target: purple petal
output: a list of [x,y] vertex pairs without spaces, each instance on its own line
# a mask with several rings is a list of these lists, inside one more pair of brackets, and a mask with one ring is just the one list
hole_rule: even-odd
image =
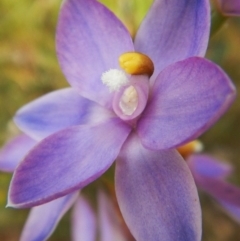
[[153,149],[164,149],[171,148],[182,145],[192,140],[196,139],[205,131],[218,120],[221,115],[229,108],[235,97],[235,89],[231,81],[219,67],[207,60],[198,57],[195,57],[173,64],[160,73],[153,87],[152,96],[138,124],[138,131],[144,146]]
[[197,185],[200,188],[218,200],[223,200],[221,201],[226,202],[231,205],[238,206],[240,207],[240,188],[237,187],[221,179],[207,177],[205,176],[198,175],[195,173],[193,173],[194,178]]
[[72,205],[76,199],[78,195],[77,193],[74,193],[55,200],[46,204],[37,207],[31,208],[30,214],[24,227],[23,231],[21,235],[20,241],[43,241],[48,239],[55,229],[62,217],[68,210]]
[[100,78],[101,78],[102,73],[110,69],[119,68],[118,59],[121,54],[129,51],[133,51],[133,44],[130,35],[120,21],[106,8],[95,0],[68,0],[63,3],[60,15],[57,32],[57,49],[59,61],[63,71],[69,83],[80,91],[81,95],[96,102],[109,107],[111,106],[110,100],[111,96],[107,87],[103,85]]
[[205,54],[208,42],[210,25],[210,11],[209,0],[178,0],[176,5],[176,0],[170,0],[166,1],[160,0],[155,0],[151,8],[143,22],[136,36],[135,45],[136,50],[145,53],[151,58],[154,63],[155,71],[152,79],[156,78],[161,70],[170,64],[193,56],[204,56]]
[[[232,167],[230,165],[221,162],[209,156],[205,155],[192,155],[187,161],[190,168],[194,177],[196,184],[202,189],[208,193],[220,202],[227,209],[229,209],[229,212],[240,209],[240,188],[226,182],[226,181],[222,180],[229,175],[232,171]],[[239,212],[240,215],[240,210]]]
[[120,214],[117,211],[115,206],[114,208],[114,205],[103,191],[100,191],[99,194],[98,198],[99,208],[99,216],[100,236],[100,241],[123,241],[128,239],[124,235],[124,233],[123,226]]
[[72,221],[72,240],[75,241],[95,241],[96,239],[96,218],[93,210],[89,204],[84,198],[80,197],[76,203],[73,210]]
[[136,135],[132,135],[125,143],[116,164],[116,192],[121,212],[129,228],[136,240],[141,241],[153,241],[157,240],[166,241],[201,241],[201,211],[196,187],[190,171],[186,163],[175,150],[163,151],[153,151],[146,149],[141,145],[140,141]]
[[111,113],[104,108],[94,102],[80,96],[78,92],[71,88],[65,88],[67,89],[58,90],[45,95],[24,106],[16,113],[15,120],[16,123],[21,130],[29,135],[35,139],[40,140],[48,136],[49,135],[73,125],[79,125],[86,124],[95,123],[108,117]]
[[230,204],[226,202],[222,202],[221,200],[217,200],[220,202],[224,209],[230,216],[238,222],[240,223],[240,206],[235,206]]
[[232,167],[230,164],[221,162],[216,159],[212,158],[211,156],[205,155],[201,155],[193,154],[195,155],[191,155],[187,160],[187,162],[192,172],[192,173],[196,173],[196,175],[198,175],[215,178],[224,178],[228,176],[232,173]]
[[82,188],[103,174],[111,165],[117,156],[122,146],[130,131],[130,127],[117,118],[106,121],[96,126],[91,126],[85,125],[72,127],[56,133],[46,138],[31,151],[21,163],[15,171],[10,187],[9,202],[8,206],[17,207],[30,207],[50,201],[74,191]]
[[22,134],[7,142],[7,144],[1,149],[0,154],[0,170],[6,172],[13,172],[16,168],[19,163],[23,158],[30,150],[36,143],[36,141],[35,141],[26,135]]
[[217,0],[220,9],[223,14],[229,16],[240,16],[240,1],[238,0]]

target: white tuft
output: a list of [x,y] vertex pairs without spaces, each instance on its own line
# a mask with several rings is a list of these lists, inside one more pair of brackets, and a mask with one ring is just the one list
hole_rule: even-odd
[[118,90],[122,87],[128,84],[129,82],[128,76],[122,71],[117,69],[110,69],[102,74],[101,79],[103,83],[104,84],[109,88],[110,92],[116,91]]

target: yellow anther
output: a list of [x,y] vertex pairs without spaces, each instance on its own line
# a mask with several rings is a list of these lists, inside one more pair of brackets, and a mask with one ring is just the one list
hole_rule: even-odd
[[177,148],[178,152],[184,157],[182,158],[185,158],[192,154],[193,153],[199,152],[202,151],[203,147],[202,143],[200,141],[196,140],[193,141],[188,143],[184,145]]
[[149,77],[153,74],[154,68],[154,66],[152,60],[147,56],[141,53],[135,52],[129,52],[122,54],[119,58],[119,63],[122,69],[129,74],[134,75],[148,75]]

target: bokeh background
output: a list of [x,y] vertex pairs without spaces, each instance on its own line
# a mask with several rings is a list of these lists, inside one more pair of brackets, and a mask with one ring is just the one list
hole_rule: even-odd
[[[11,120],[14,114],[19,107],[41,95],[68,85],[62,73],[57,61],[55,49],[55,32],[59,9],[61,4],[61,0],[0,0],[0,7],[0,122],[0,145],[17,133]],[[239,95],[231,108],[217,124],[201,137],[201,141],[204,143],[205,151],[221,160],[229,162],[234,166],[235,171],[230,181],[240,186],[240,97]],[[221,29],[211,37],[206,57],[220,65],[232,79],[240,92],[240,18],[233,17],[226,20]],[[215,201],[200,191],[201,202],[203,211],[203,241],[233,241],[240,240],[240,224],[230,218]],[[0,241],[13,241],[18,240],[24,223],[29,210],[17,210],[5,207],[7,198],[7,191],[11,175],[0,172]],[[102,2],[112,9],[127,26],[133,36],[153,0],[102,0]],[[54,241],[61,241],[70,240],[69,212],[59,224],[56,230],[49,240]],[[112,179],[112,174],[107,177]]]

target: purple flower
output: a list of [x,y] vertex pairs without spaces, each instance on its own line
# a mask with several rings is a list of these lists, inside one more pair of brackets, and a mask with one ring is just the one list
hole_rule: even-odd
[[[41,142],[33,148],[16,169],[10,187],[8,205],[15,207],[30,207],[50,201],[82,188],[102,175],[117,158],[115,180],[117,198],[123,217],[136,240],[177,240],[201,240],[201,212],[196,188],[189,168],[174,148],[196,138],[212,125],[229,107],[235,96],[235,89],[231,82],[218,66],[203,58],[206,50],[209,33],[209,0],[176,1],[172,0],[166,3],[160,0],[156,0],[142,24],[133,43],[129,33],[117,18],[107,9],[95,0],[68,0],[62,5],[57,32],[57,52],[62,69],[72,87],[53,92],[25,106],[17,112],[15,120],[21,130]],[[118,60],[126,52],[138,51],[150,57],[154,65],[154,72],[150,79],[148,75],[129,75],[119,68]]]
[[230,16],[239,16],[240,14],[240,0],[217,0],[218,6],[220,10],[223,14],[223,15]]

